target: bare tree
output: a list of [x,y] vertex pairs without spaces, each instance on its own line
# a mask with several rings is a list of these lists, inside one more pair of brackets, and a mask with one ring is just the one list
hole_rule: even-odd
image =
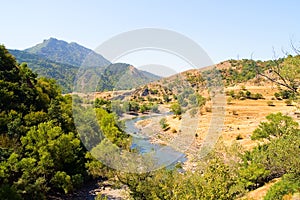
[[[278,59],[275,53],[275,50],[273,49],[274,58],[270,64],[268,69],[264,71],[259,68],[255,65],[257,73],[257,74],[263,77],[280,86],[284,87],[288,90],[295,94],[297,94],[300,86],[300,58],[296,56],[295,57],[289,56],[288,56],[284,59]],[[295,48],[296,51],[300,53],[300,51]],[[294,45],[291,47],[294,48]]]

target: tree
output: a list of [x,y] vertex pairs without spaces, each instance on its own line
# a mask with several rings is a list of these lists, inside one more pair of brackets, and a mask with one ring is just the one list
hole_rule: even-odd
[[12,184],[25,198],[43,199],[50,190],[61,190],[68,193],[79,184],[83,182],[84,166],[84,153],[81,146],[80,140],[72,133],[64,133],[60,127],[56,126],[51,122],[38,124],[38,127],[35,126],[30,129],[26,135],[21,138],[21,141],[23,152],[19,153],[12,153],[5,162],[1,162],[0,166],[1,170],[0,175],[1,179],[6,183]]
[[283,59],[275,60],[271,61],[269,65],[268,66],[268,73],[262,71],[257,68],[257,72],[259,75],[264,77],[280,86],[282,86],[286,88],[292,92],[292,93],[296,94],[299,92],[298,90],[300,86],[300,57],[299,55],[297,56],[288,56],[287,58]]
[[181,115],[182,113],[182,109],[179,103],[173,103],[170,107],[171,111],[177,116]]
[[162,129],[165,130],[169,129],[169,124],[167,122],[166,118],[162,118],[159,122]]
[[280,200],[285,199],[284,196],[286,195],[295,193],[299,191],[300,186],[300,182],[298,178],[292,175],[284,175],[282,179],[278,182],[273,185],[268,191],[265,197],[263,198],[266,200]]
[[277,113],[275,114],[270,114],[265,118],[269,121],[267,122],[261,122],[259,126],[253,133],[251,137],[253,140],[265,138],[270,140],[273,137],[282,137],[285,135],[289,135],[289,134],[297,132],[299,124],[292,119],[291,117],[284,115],[281,113]]

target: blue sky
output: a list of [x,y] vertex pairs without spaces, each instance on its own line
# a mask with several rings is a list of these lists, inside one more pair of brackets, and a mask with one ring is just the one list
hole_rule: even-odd
[[5,1],[0,0],[2,18],[0,36],[0,42],[10,49],[24,49],[32,46],[50,37],[61,39],[69,42],[73,41],[92,49],[113,36],[131,30],[149,27],[173,30],[190,38],[199,44],[208,54],[215,63],[232,58],[249,58],[253,52],[253,59],[273,59],[273,47],[278,55],[282,57],[281,48],[290,52],[290,40],[294,41],[296,45],[300,47],[300,14],[299,10],[300,4],[298,0],[250,1],[220,1],[212,0],[208,1],[158,0],[123,0],[117,1],[85,0],[53,0],[49,1],[41,0],[33,0],[19,1],[15,0]]

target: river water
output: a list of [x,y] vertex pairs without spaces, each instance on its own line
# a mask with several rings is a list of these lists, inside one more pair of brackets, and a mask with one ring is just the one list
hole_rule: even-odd
[[163,114],[152,114],[147,116],[137,117],[133,117],[135,118],[125,120],[125,124],[126,128],[125,131],[133,137],[131,149],[137,149],[141,154],[152,153],[157,166],[173,167],[179,162],[183,163],[187,160],[186,156],[184,153],[177,151],[174,149],[172,147],[160,144],[155,144],[150,142],[150,137],[143,134],[141,132],[136,126],[136,122],[147,119],[155,117],[158,117],[170,114],[172,113],[167,113]]

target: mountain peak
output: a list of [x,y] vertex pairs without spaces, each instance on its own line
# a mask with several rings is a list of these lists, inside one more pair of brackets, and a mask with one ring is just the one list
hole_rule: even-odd
[[[56,38],[51,37],[48,39],[43,40],[43,42],[25,50],[26,52],[36,54],[47,59],[55,61],[60,63],[73,65],[78,67],[85,63],[86,67],[96,67],[105,66],[111,63],[102,56],[98,54],[93,51],[74,42],[69,43],[65,41],[56,39]],[[88,62],[84,61],[88,58]]]

